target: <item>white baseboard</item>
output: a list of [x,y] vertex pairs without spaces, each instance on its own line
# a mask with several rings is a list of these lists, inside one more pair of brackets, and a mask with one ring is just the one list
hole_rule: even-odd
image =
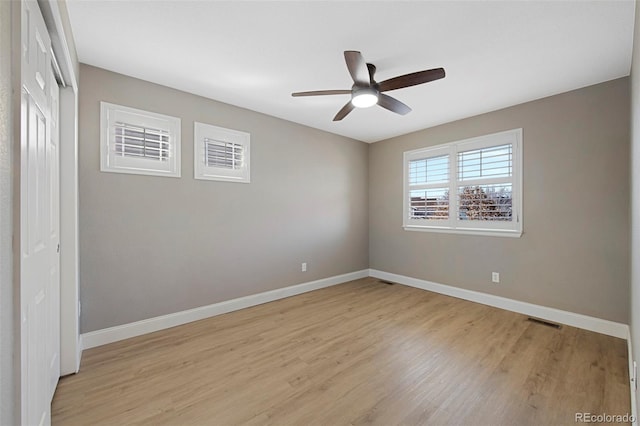
[[84,348],[82,335],[78,336],[77,350],[77,354],[76,361],[75,370],[74,374],[75,374],[79,372],[81,363],[83,350]]
[[[627,340],[629,369],[629,377],[633,378],[633,347],[631,338],[630,327],[626,324],[606,320],[575,313],[519,301],[502,297],[455,287],[382,271],[370,269],[369,276],[380,279],[455,297],[531,316],[623,339]],[[631,414],[633,419],[632,426],[638,426],[638,419],[635,384],[630,379]]]
[[636,395],[637,394],[636,385],[632,379],[634,374],[633,361],[634,360],[633,353],[633,349],[631,333],[630,327],[627,327],[627,338],[628,354],[629,370],[630,386],[631,408],[631,413],[633,417],[632,426],[638,426],[637,404]]
[[[79,348],[81,354],[83,349],[87,349],[165,329],[226,313],[354,280],[368,276],[487,305],[615,337],[625,339],[628,345],[629,377],[633,375],[633,355],[630,329],[628,325],[575,313],[446,285],[419,279],[372,269],[368,269],[340,275],[235,299],[132,323],[81,334]],[[638,426],[635,384],[630,382],[631,412],[634,417],[633,425]]]
[[265,303],[369,276],[467,300],[515,312],[624,339],[629,339],[629,327],[624,324],[502,297],[386,272],[373,269],[368,269],[340,275],[230,300],[188,310],[82,334],[80,349],[87,349],[176,326],[214,316]]
[[369,276],[454,297],[475,302],[534,317],[608,335],[624,339],[628,339],[628,325],[584,315],[506,298],[419,279],[372,269],[369,269]]
[[83,349],[87,349],[126,339],[161,330],[222,314],[296,295],[323,288],[366,277],[370,274],[368,270],[362,270],[305,283],[238,298],[192,309],[122,325],[81,334],[81,345]]

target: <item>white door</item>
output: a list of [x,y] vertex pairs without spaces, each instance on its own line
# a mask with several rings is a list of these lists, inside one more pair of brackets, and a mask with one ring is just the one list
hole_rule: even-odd
[[52,200],[54,187],[50,181],[51,177],[57,173],[58,167],[53,165],[54,150],[51,135],[51,86],[56,83],[51,77],[50,39],[37,2],[31,0],[21,2],[22,10],[22,85],[20,169],[20,238],[21,364],[21,422],[28,425],[50,424],[51,378],[51,365],[54,348],[51,337],[52,329],[59,320],[55,316],[52,299],[59,298],[53,294],[58,281],[52,279],[53,270],[52,261],[57,247],[53,246],[54,234],[57,242],[57,229],[52,232],[52,223],[56,222],[59,214],[51,211],[59,204]]
[[59,141],[60,137],[59,118],[59,88],[55,81],[54,71],[50,71],[50,109],[51,113],[49,154],[50,164],[49,170],[50,206],[49,244],[51,256],[49,277],[50,281],[49,314],[49,340],[50,346],[48,351],[49,359],[49,375],[50,379],[49,396],[49,401],[52,399],[60,376],[60,238],[59,234],[60,228],[60,199],[59,184],[60,180],[59,173]]

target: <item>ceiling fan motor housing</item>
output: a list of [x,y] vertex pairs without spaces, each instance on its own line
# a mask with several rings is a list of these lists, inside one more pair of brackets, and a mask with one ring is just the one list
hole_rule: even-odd
[[362,87],[354,86],[352,90],[352,99],[351,101],[354,106],[360,108],[365,108],[370,107],[374,105],[378,102],[379,91],[374,87]]

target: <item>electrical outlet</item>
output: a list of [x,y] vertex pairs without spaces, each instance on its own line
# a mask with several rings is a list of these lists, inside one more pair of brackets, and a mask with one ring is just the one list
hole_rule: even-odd
[[492,282],[495,283],[499,283],[500,281],[500,274],[497,272],[492,272]]
[[307,270],[307,263],[305,262],[304,261],[301,265],[301,270],[302,272],[306,272]]

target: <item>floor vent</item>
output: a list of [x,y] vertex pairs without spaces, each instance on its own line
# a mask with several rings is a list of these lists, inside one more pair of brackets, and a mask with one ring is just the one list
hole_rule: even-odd
[[561,329],[561,325],[543,320],[535,318],[530,317],[526,319],[531,322],[533,322],[539,324],[557,329]]
[[393,285],[396,283],[392,282],[383,280],[379,280],[379,282],[385,284],[389,285]]

